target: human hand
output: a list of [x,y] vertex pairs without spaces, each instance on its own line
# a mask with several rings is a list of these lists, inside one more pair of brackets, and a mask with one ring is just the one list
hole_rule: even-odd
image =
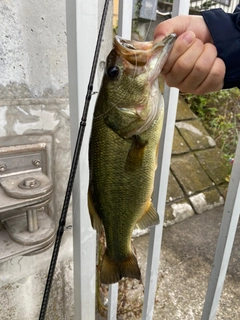
[[226,69],[223,60],[217,57],[217,51],[215,47],[210,33],[202,16],[177,16],[177,17],[167,20],[161,23],[156,27],[154,35],[154,42],[157,42],[172,33],[176,33],[178,37],[169,56],[169,57],[161,72],[165,79],[166,83],[170,86],[179,88],[182,92],[186,92],[196,94],[201,94],[222,89],[224,82],[225,71]]

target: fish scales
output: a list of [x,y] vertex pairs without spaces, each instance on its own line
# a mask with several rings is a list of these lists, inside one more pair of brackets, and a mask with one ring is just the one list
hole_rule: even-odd
[[[146,152],[147,156],[143,157],[142,166],[136,170],[128,171],[125,170],[125,165],[131,143],[120,138],[110,129],[102,124],[102,119],[98,119],[95,123],[92,133],[94,137],[91,141],[91,147],[94,151],[91,158],[92,164],[97,173],[96,176],[93,174],[95,200],[98,204],[98,210],[99,216],[104,225],[110,226],[105,229],[106,236],[113,238],[109,242],[108,251],[117,258],[122,250],[121,247],[123,237],[131,238],[131,232],[137,222],[141,217],[146,206],[146,202],[150,199],[153,189],[154,172],[152,169],[156,164],[156,153],[150,152],[147,154],[149,149],[156,148],[160,136],[160,132],[154,135],[146,148]],[[151,135],[151,131],[156,131],[155,127],[161,127],[162,119],[162,113],[151,129],[142,136]],[[108,214],[104,214],[106,210],[111,213],[113,212],[117,213],[116,215]],[[114,247],[117,242],[118,249],[114,254]],[[113,243],[113,249],[111,246]],[[124,247],[123,251],[126,251]]]
[[[158,146],[161,132],[163,117],[163,100],[159,89],[157,77],[164,60],[170,49],[159,58],[157,50],[162,51],[167,46],[171,47],[176,35],[171,35],[169,39],[164,41],[160,49],[152,47],[152,44],[146,43],[147,48],[145,56],[142,48],[138,49],[139,44],[130,41],[126,44],[122,38],[115,38],[115,47],[108,57],[107,61],[106,72],[104,76],[101,89],[96,103],[89,148],[90,181],[89,186],[89,210],[93,227],[99,231],[103,225],[106,238],[106,249],[103,259],[100,276],[103,283],[113,283],[118,281],[123,277],[128,277],[140,279],[141,275],[137,260],[131,246],[131,239],[133,228],[137,225],[142,228],[157,224],[159,220],[158,215],[151,202],[157,158]],[[151,71],[151,57],[162,60],[154,65],[159,71]],[[155,72],[153,77],[149,76],[150,72]]]

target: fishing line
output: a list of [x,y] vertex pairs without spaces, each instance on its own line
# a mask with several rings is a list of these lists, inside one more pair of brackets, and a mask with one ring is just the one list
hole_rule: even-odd
[[[115,105],[109,109],[105,112],[99,115],[93,117],[94,120],[97,119],[101,118],[105,116],[107,114],[112,110],[117,107]],[[112,101],[111,104],[113,104]]]
[[[145,36],[144,41],[146,41],[148,35],[153,22],[152,18],[149,23],[147,31]],[[152,11],[152,16],[153,18],[154,10],[154,6],[153,4]]]
[[64,232],[64,228],[66,223],[66,218],[70,200],[72,191],[79,158],[81,148],[86,124],[88,111],[93,89],[93,85],[96,71],[97,65],[101,44],[105,23],[107,15],[108,7],[110,0],[105,0],[99,31],[95,50],[89,82],[88,84],[84,107],[81,120],[76,143],[72,161],[66,192],[61,215],[57,232],[50,265],[44,293],[40,313],[39,320],[44,320],[47,308],[54,273],[58,255],[61,242],[62,236]]
[[146,41],[148,35],[150,30],[150,28],[152,24],[153,20],[150,20],[147,31],[145,36],[144,41]]
[[[146,32],[145,36],[143,41],[146,41],[148,35],[152,24],[153,22],[153,20],[150,20],[147,31]],[[132,78],[134,78],[137,71],[136,68],[137,70],[137,55],[135,52],[135,65],[134,74]],[[152,17],[154,12],[154,7],[153,5],[152,12]]]
[[134,73],[132,78],[135,78],[137,71],[137,56],[136,52],[134,52],[135,60],[135,67],[134,65],[135,69],[134,67]]

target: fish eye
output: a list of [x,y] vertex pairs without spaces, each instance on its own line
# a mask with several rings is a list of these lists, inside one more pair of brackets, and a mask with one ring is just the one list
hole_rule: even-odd
[[120,71],[119,67],[115,66],[110,66],[107,70],[106,72],[109,78],[112,79],[113,79],[117,78],[120,72]]

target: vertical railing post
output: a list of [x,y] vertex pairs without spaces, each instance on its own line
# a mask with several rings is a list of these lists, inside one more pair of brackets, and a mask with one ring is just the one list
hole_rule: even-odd
[[[158,270],[159,265],[162,236],[167,188],[171,156],[172,142],[173,138],[175,121],[178,99],[178,89],[165,86],[164,94],[165,108],[165,117],[160,144],[158,168],[156,174],[155,181],[156,181],[154,189],[154,202],[160,217],[160,223],[158,226],[151,228],[149,241],[148,258],[145,285],[144,303],[142,317],[143,320],[151,320],[153,316],[155,295],[157,286]],[[190,0],[183,1],[181,0],[175,0],[173,3],[173,16],[181,14],[188,14],[190,2]]]
[[[119,0],[118,17],[118,35],[126,39],[131,39],[132,23],[132,14],[133,0]],[[118,283],[110,285],[109,284],[108,306],[108,320],[115,320],[117,317],[117,310],[118,288]]]
[[201,320],[213,320],[216,314],[228,266],[231,254],[235,236],[239,218],[240,210],[240,142],[239,138],[236,152],[229,185],[227,194],[226,203],[225,201],[223,216],[218,239],[216,251],[207,292],[202,316]]
[[133,4],[133,0],[119,0],[119,10],[118,29],[118,35],[126,39],[131,39],[132,25],[132,16]]
[[[86,128],[77,171],[73,191],[73,201],[72,205],[73,211],[73,248],[74,270],[74,308],[76,320],[95,319],[95,272],[96,264],[95,260],[96,254],[96,236],[90,224],[87,205],[88,173],[88,143],[91,125],[86,127]],[[66,3],[67,25],[68,61],[69,85],[70,115],[71,140],[72,148],[74,148],[83,108],[93,59],[98,31],[98,10],[99,0],[68,0]],[[88,122],[91,124],[94,101],[94,96],[89,111]],[[88,42],[86,40],[86,29],[87,33]]]

